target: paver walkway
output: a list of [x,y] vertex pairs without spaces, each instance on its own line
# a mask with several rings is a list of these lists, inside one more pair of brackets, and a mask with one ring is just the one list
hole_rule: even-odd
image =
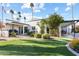
[[19,35],[16,36],[18,37],[0,37],[0,41],[12,40],[15,39],[15,40],[18,39],[16,40],[21,39],[35,39],[35,38],[27,36]]

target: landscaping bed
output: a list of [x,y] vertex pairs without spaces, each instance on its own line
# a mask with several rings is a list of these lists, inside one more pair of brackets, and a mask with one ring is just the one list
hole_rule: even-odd
[[79,39],[75,39],[71,40],[68,44],[68,49],[74,54],[78,56],[79,56]]
[[69,47],[72,48],[75,52],[79,53],[79,48],[75,48],[71,46]]

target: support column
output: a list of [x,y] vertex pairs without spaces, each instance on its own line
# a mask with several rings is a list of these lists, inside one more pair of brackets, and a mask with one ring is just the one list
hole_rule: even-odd
[[21,36],[21,27],[19,27],[19,33]]
[[46,35],[47,33],[47,26],[45,24],[45,28],[44,31]]
[[23,27],[23,36],[24,34],[24,25]]
[[59,27],[59,37],[61,37],[61,24]]

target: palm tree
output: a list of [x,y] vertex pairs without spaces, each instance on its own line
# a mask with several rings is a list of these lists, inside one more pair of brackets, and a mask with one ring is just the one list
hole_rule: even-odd
[[13,20],[13,16],[14,12],[12,9],[10,11],[12,20]]
[[21,12],[18,12],[18,18],[20,21],[21,17]]
[[[14,20],[13,16],[14,12],[12,9],[10,11],[12,20]],[[14,25],[12,23],[12,30],[14,30]]]
[[24,23],[26,21],[26,17],[24,17]]
[[33,10],[34,4],[32,3],[30,3],[30,6],[32,10],[32,21],[33,19]]

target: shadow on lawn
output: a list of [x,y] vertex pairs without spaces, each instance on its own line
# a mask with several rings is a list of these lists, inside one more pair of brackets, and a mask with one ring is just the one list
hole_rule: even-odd
[[[70,55],[74,55],[72,54],[68,51],[67,52],[67,48],[65,46],[52,48],[44,47],[33,46],[27,45],[6,45],[4,46],[0,46],[0,55],[29,55],[30,56],[37,55],[35,56],[40,55],[53,55],[51,56],[55,55],[53,56],[60,55],[66,55],[64,56]],[[3,52],[4,51],[6,52]],[[62,53],[62,51],[63,51],[63,52]],[[2,52],[2,53],[1,54],[1,52]]]
[[30,43],[42,44],[47,45],[52,45],[57,46],[64,45],[68,42],[63,41],[51,40],[38,41],[36,40],[21,40],[24,41],[27,43],[27,42]]

